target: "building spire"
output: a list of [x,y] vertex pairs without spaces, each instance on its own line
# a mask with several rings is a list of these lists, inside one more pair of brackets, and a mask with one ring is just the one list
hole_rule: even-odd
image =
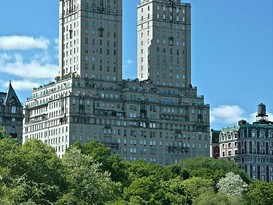
[[6,105],[12,103],[12,102],[17,104],[20,105],[21,105],[20,101],[15,92],[12,86],[11,81],[11,79],[9,83],[9,88],[8,88],[6,97],[5,102]]

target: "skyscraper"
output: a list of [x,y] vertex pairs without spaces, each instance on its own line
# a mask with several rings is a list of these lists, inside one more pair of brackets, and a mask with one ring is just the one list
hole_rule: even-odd
[[157,85],[181,87],[188,87],[191,83],[191,5],[183,3],[179,0],[141,0],[141,2],[138,6],[138,19],[137,23],[138,33],[138,78],[141,80],[145,80],[150,79],[153,83]]
[[[93,140],[101,142],[112,149],[112,153],[117,153],[125,160],[132,160],[141,159],[165,165],[175,163],[184,158],[199,156],[209,156],[209,133],[210,129],[209,116],[209,105],[204,104],[204,96],[197,96],[197,87],[192,87],[190,83],[190,4],[181,4],[177,1],[173,4],[167,4],[163,1],[141,1],[137,10],[141,13],[142,7],[148,10],[148,5],[158,13],[168,10],[167,20],[162,22],[162,28],[147,29],[145,31],[138,30],[138,42],[152,40],[151,44],[146,44],[139,48],[140,52],[139,58],[147,58],[151,59],[150,67],[144,68],[146,64],[139,62],[138,71],[143,67],[143,74],[147,76],[132,80],[121,80],[122,71],[121,60],[122,47],[121,24],[122,0],[61,0],[60,5],[60,73],[54,82],[33,89],[32,97],[26,101],[23,140],[34,139],[39,139],[55,148],[58,156],[62,157],[68,147],[77,141],[83,143]],[[159,20],[152,18],[148,25],[158,24]],[[172,10],[175,21],[170,21],[170,10]],[[154,39],[148,37],[148,32],[153,33]],[[150,47],[154,51],[144,54]],[[161,34],[157,44],[157,32]],[[142,27],[138,22],[138,27]],[[164,25],[169,27],[164,29]],[[148,78],[148,68],[150,73]]]

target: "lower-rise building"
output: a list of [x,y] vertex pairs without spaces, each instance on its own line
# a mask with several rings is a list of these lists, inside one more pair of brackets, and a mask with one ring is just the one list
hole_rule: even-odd
[[16,138],[20,142],[22,141],[22,137],[23,117],[23,107],[14,90],[10,82],[7,92],[0,92],[0,126],[4,129],[6,137],[11,136],[12,138]]
[[223,128],[220,133],[219,138],[219,144],[220,142],[219,151],[220,157],[223,158],[234,159],[234,158],[236,155],[238,148],[238,131],[239,127],[237,126],[233,126],[235,127],[231,127]]
[[[230,128],[225,128],[218,132],[219,143],[218,147],[220,148],[220,158],[235,159],[240,166],[246,171],[251,178],[266,181],[273,181],[273,122],[269,121],[266,112],[266,106],[263,104],[259,104],[256,119],[256,121],[251,124],[244,120],[239,121],[238,126]],[[215,136],[216,132],[211,132]]]

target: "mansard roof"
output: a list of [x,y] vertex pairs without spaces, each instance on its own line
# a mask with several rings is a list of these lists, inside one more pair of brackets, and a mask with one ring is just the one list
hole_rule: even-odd
[[7,91],[6,96],[4,103],[4,104],[9,105],[7,104],[12,104],[21,105],[21,103],[14,90],[11,84],[11,83],[10,81],[9,87]]

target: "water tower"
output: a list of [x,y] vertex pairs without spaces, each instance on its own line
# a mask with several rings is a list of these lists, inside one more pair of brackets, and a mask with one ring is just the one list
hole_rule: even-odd
[[268,120],[268,115],[266,113],[266,105],[265,105],[262,103],[260,103],[257,107],[257,108],[256,122],[262,122],[260,123],[267,122]]

